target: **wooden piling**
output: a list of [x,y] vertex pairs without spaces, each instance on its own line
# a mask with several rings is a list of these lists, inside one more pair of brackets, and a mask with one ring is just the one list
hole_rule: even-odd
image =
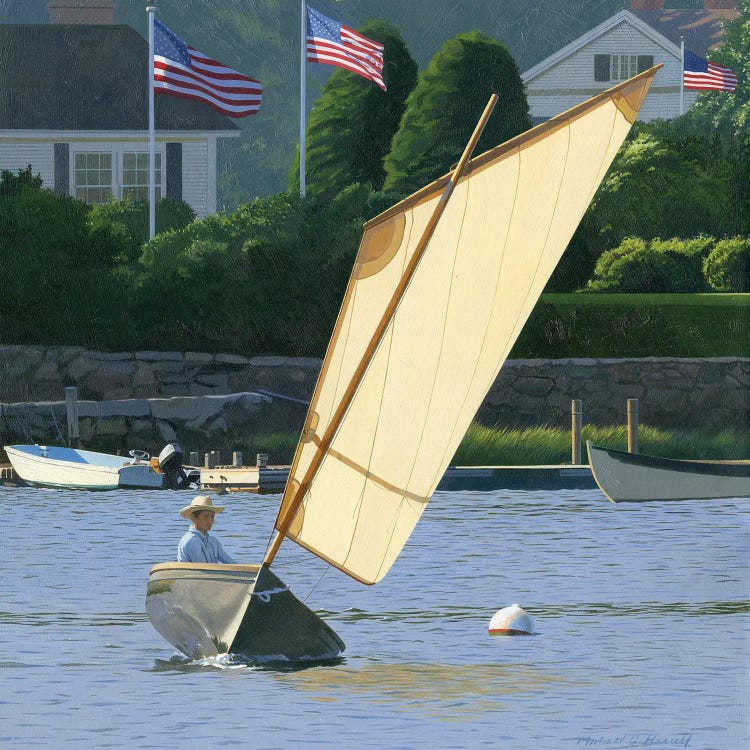
[[580,465],[582,458],[582,441],[581,437],[582,429],[582,401],[578,399],[571,400],[571,460],[573,465]]
[[242,452],[238,451],[233,451],[232,465],[235,467],[239,467],[243,465],[243,456]]
[[257,453],[256,456],[256,466],[259,468],[266,468],[268,465],[268,453]]
[[68,443],[73,447],[77,446],[80,438],[78,416],[77,387],[65,387]]
[[214,452],[211,451],[204,454],[204,468],[213,469],[215,465],[214,458]]
[[633,453],[638,453],[638,430],[639,426],[638,409],[638,399],[627,399],[627,423],[628,445],[628,452]]
[[196,451],[192,451],[189,455],[189,465],[195,467],[199,465],[200,461],[200,454]]

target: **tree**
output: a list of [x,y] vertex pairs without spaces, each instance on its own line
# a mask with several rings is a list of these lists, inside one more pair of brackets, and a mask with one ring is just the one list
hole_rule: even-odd
[[736,91],[731,94],[725,92],[709,91],[701,92],[695,104],[685,116],[686,121],[698,128],[717,132],[725,137],[730,137],[741,141],[746,147],[750,147],[750,0],[742,0],[738,4],[739,16],[733,20],[726,23],[724,30],[724,42],[719,48],[710,51],[710,56],[713,61],[729,67],[737,76],[738,80]]
[[393,140],[392,149],[385,162],[386,176],[384,190],[407,194],[445,173],[459,158],[491,94],[499,93],[500,102],[477,146],[476,153],[480,153],[528,129],[530,125],[528,106],[523,85],[515,62],[506,47],[501,43],[476,31],[459,35],[447,41],[435,55],[426,70],[420,74],[417,85],[408,98],[406,110]]
[[144,245],[135,300],[142,346],[245,353],[284,353],[299,356],[322,356],[331,331],[361,235],[362,215],[368,191],[360,186],[351,186],[329,201],[303,200],[293,193],[253,200],[233,213],[213,216],[159,236]]
[[636,125],[631,135],[621,148],[547,286],[547,291],[572,291],[585,285],[591,277],[598,258],[606,251],[617,247],[625,237],[638,237],[649,240],[659,237],[693,237],[704,234],[720,237],[747,232],[748,216],[737,210],[735,187],[738,170],[737,152],[726,145],[693,133],[681,131],[674,123],[654,122]]
[[[390,149],[392,139],[403,114],[407,97],[416,84],[417,68],[398,31],[391,24],[381,21],[371,21],[359,30],[363,35],[384,44],[384,80],[388,89],[384,91],[372,82],[347,70],[338,69],[329,79],[310,113],[306,134],[306,182],[307,194],[324,198],[333,196],[353,183],[369,184],[375,191],[381,189],[385,176],[383,162]],[[299,152],[289,176],[289,190],[299,191]]]

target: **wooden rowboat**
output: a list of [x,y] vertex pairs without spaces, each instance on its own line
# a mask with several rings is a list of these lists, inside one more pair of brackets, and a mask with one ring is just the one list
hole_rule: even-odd
[[594,446],[588,440],[587,447],[592,474],[602,492],[613,502],[635,502],[750,497],[750,461],[676,460]]

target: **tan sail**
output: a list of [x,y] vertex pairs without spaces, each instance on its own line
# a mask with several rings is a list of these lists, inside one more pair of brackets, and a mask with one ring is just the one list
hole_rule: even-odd
[[[277,530],[360,581],[373,584],[382,578],[398,556],[528,317],[630,127],[656,73],[656,67],[472,160],[463,173],[405,290],[392,311],[387,310],[443,193],[448,178],[442,178],[368,223],[313,398],[276,523]],[[340,419],[332,421],[342,402],[349,404]],[[375,333],[385,315],[390,316],[381,336]]]

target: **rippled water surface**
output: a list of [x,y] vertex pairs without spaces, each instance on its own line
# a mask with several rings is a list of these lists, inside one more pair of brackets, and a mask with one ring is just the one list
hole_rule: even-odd
[[[207,663],[187,663],[152,629],[144,614],[145,586],[151,563],[173,559],[178,539],[187,527],[177,512],[193,495],[179,492],[82,492],[1,488],[3,582],[0,605],[0,747],[60,747],[74,742],[83,747],[306,747],[469,748],[482,746],[534,750],[609,747],[682,747],[723,750],[749,747],[750,526],[746,500],[614,506],[597,491],[555,492],[437,493],[391,573],[377,586],[363,587],[286,541],[273,568],[300,598],[323,615],[348,645],[340,664],[283,672],[222,659]],[[231,554],[243,562],[260,562],[279,498],[238,494],[225,497],[227,509],[213,528]],[[535,616],[538,636],[489,638],[486,627],[494,611],[518,601]]]

